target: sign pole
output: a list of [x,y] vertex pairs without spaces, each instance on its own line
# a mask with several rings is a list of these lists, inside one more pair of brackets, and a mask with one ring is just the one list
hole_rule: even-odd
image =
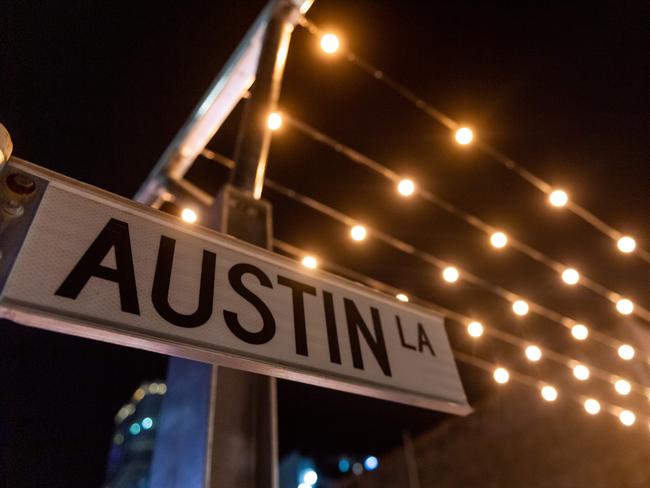
[[[184,486],[184,476],[169,476],[170,465],[177,465],[174,470],[195,478],[198,471],[205,474],[201,488],[246,487],[255,488],[278,487],[278,469],[276,379],[271,377],[171,357],[168,376],[168,392],[160,419],[177,425],[161,426],[161,432],[169,431],[169,437],[158,436],[151,481],[172,488],[182,485],[169,482],[176,479]],[[234,168],[229,183],[220,191],[203,223],[207,226],[267,249],[272,246],[271,207],[267,202],[260,200],[271,137],[266,123],[268,116],[277,106],[285,63],[297,8],[293,3],[282,0],[276,3],[275,9],[265,29],[254,82],[246,106],[238,137]],[[185,459],[182,467],[178,461],[178,445],[186,445],[189,451],[202,451],[205,455],[193,460]],[[184,410],[194,418],[191,422],[179,418],[173,413]],[[182,384],[191,381],[194,395],[190,396]]]

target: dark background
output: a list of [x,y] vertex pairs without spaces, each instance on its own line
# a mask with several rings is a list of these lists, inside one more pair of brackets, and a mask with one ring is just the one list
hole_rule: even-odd
[[[472,125],[480,136],[550,182],[566,188],[572,197],[614,227],[634,235],[647,250],[650,189],[648,67],[649,59],[648,2],[410,2],[317,0],[308,17],[340,34],[344,42],[443,111]],[[122,195],[131,197],[261,9],[264,1],[147,2],[7,1],[0,15],[0,120],[11,130],[17,156]],[[619,255],[612,241],[567,212],[548,208],[543,195],[474,149],[455,146],[448,131],[341,58],[326,58],[318,51],[317,40],[298,27],[292,40],[281,102],[283,109],[354,147],[546,253],[649,307],[650,266],[636,257]],[[115,414],[142,380],[164,377],[166,361],[163,356],[2,323],[0,327],[0,481],[3,486],[101,486]],[[621,319],[606,301],[583,290],[562,288],[556,275],[515,252],[493,253],[482,235],[421,200],[401,200],[386,182],[287,127],[274,137],[269,164],[270,177],[532,299],[622,338],[631,318]],[[468,285],[444,286],[434,270],[371,240],[352,246],[343,227],[269,191],[264,194],[273,203],[275,234],[281,239],[420,296],[596,363],[611,351],[588,345],[575,352],[566,332],[539,317],[527,316],[525,328],[513,319],[506,303]],[[323,462],[340,454],[381,454],[399,443],[403,429],[419,432],[447,417],[441,414],[282,381],[279,388],[281,453],[299,449]],[[530,374],[551,377],[561,387],[569,372],[543,365],[531,370],[519,362],[520,352],[487,340],[473,347],[454,324],[448,326],[453,346],[492,360],[501,359]],[[495,390],[485,373],[459,365],[470,401],[475,403]],[[239,108],[210,146],[231,156],[240,112]],[[192,174],[212,190],[218,180],[215,164],[200,160]]]

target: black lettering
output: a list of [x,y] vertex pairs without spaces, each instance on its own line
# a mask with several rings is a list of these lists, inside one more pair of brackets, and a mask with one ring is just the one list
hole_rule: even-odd
[[330,357],[330,361],[333,363],[341,364],[341,358],[336,323],[332,293],[323,290],[323,297],[327,334]]
[[[56,291],[54,295],[76,299],[91,277],[95,277],[114,282],[118,284],[122,311],[138,315],[140,314],[128,223],[114,219],[110,220],[84,254],[67,277]],[[101,265],[101,263],[111,249],[114,249],[116,268],[114,269]]]
[[189,328],[199,327],[208,321],[212,314],[213,308],[216,254],[207,250],[203,251],[198,305],[196,311],[190,314],[182,314],[175,311],[169,303],[169,292],[176,240],[165,236],[161,236],[152,290],[152,302],[159,315],[172,324],[180,327]]
[[387,376],[392,376],[385,343],[378,309],[371,307],[371,313],[375,334],[375,338],[370,332],[359,312],[354,302],[350,299],[344,298],[344,302],[349,336],[353,361],[353,366],[358,369],[364,369],[363,359],[360,344],[358,331],[360,330],[383,372]]
[[308,348],[306,330],[306,325],[304,303],[304,293],[316,296],[316,288],[299,282],[283,276],[278,276],[278,284],[291,288],[292,292],[293,311],[296,354],[308,356]]
[[421,323],[418,323],[418,351],[422,352],[424,344],[431,351],[432,356],[436,356],[435,352],[430,343],[424,328]]
[[400,316],[396,316],[396,320],[401,343],[402,347],[409,349],[416,350],[416,347],[405,342],[405,339],[403,333],[401,321],[399,317]]
[[232,333],[242,340],[250,344],[263,344],[269,342],[274,336],[276,328],[276,324],[271,312],[265,303],[256,295],[243,285],[242,278],[244,274],[252,274],[258,279],[261,285],[268,288],[272,288],[272,282],[264,272],[258,268],[252,265],[244,263],[233,265],[228,273],[228,277],[231,287],[241,296],[255,307],[263,319],[263,328],[258,332],[250,332],[242,327],[239,321],[237,314],[233,312],[224,310],[223,314],[226,324]]

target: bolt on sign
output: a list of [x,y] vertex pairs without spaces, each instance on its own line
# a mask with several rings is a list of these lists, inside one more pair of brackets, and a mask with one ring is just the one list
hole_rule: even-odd
[[4,170],[1,183],[2,222],[0,240],[0,315],[18,323],[255,372],[462,415],[470,412],[441,317],[323,271],[307,269],[294,261],[89,186],[15,158]]

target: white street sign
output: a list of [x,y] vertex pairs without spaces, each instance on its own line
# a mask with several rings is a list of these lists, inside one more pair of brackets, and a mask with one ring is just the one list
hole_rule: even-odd
[[162,213],[18,160],[13,160],[5,171],[29,173],[38,181],[36,195],[22,216],[9,223],[0,237],[0,315],[23,324],[222,365],[462,415],[470,412],[446,334],[442,317],[319,270],[310,270],[287,258]]

